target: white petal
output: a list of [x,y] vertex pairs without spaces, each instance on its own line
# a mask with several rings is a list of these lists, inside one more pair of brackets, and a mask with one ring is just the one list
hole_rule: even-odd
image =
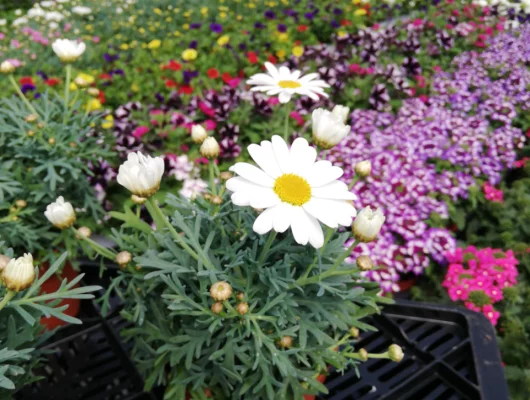
[[290,162],[294,173],[301,175],[306,171],[308,171],[315,161],[317,156],[317,152],[315,148],[311,147],[305,139],[301,138],[297,138],[293,143],[290,150]]
[[269,62],[265,62],[265,66],[270,75],[277,80],[279,79],[280,75],[277,68],[271,63]]
[[324,237],[323,233],[322,228],[319,223],[315,218],[310,215],[306,213],[306,217],[308,222],[309,232],[309,241],[312,246],[317,249],[323,246],[324,241]]
[[226,182],[226,188],[233,192],[237,192],[244,191],[251,192],[257,190],[264,189],[264,187],[256,184],[240,176],[235,177],[231,178]]
[[302,245],[306,245],[309,240],[309,230],[310,228],[308,218],[306,213],[302,207],[293,207],[292,219],[291,228],[294,238],[296,242]]
[[239,175],[248,180],[259,185],[267,187],[273,187],[274,183],[274,180],[262,170],[250,164],[246,163],[237,163],[230,168],[231,171],[235,172]]
[[321,164],[317,166],[318,162],[314,164],[311,170],[307,175],[307,179],[310,185],[314,188],[320,187],[328,184],[340,178],[343,174],[343,170],[339,167],[329,165],[329,166]]
[[281,91],[278,97],[280,103],[284,104],[289,102],[291,99],[292,95],[288,91],[284,90],[282,91]]
[[250,206],[257,209],[268,208],[276,205],[282,202],[275,192],[271,189],[266,189],[264,190],[256,191],[250,193]]
[[286,231],[290,227],[291,223],[293,210],[293,206],[287,203],[281,203],[275,206],[276,212],[273,221],[273,227],[276,232],[282,233]]
[[236,192],[231,195],[231,199],[234,205],[241,206],[249,206],[250,204],[250,199],[249,192]]
[[356,195],[350,192],[346,184],[340,181],[334,181],[324,186],[315,188],[312,188],[312,196],[325,199],[348,200],[354,200],[357,198]]
[[303,208],[311,215],[326,225],[331,228],[338,228],[338,222],[333,212],[328,208],[331,200],[315,198],[313,197],[310,201],[303,205]]
[[252,144],[248,146],[249,153],[252,158],[258,165],[263,171],[273,178],[277,178],[282,173],[276,161],[272,147],[271,142],[267,141],[263,141],[261,145]]
[[279,69],[280,78],[286,80],[291,78],[291,73],[289,69],[285,66],[281,66]]
[[274,135],[271,140],[272,140],[272,145],[275,157],[278,164],[283,174],[291,173],[292,169],[289,156],[289,149],[287,145],[283,139],[279,135]]
[[268,232],[272,229],[273,222],[273,218],[275,214],[275,208],[270,208],[261,213],[256,219],[253,225],[253,230],[257,233],[262,235]]

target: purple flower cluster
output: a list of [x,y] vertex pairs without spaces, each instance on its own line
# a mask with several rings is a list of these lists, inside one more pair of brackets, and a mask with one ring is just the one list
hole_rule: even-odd
[[354,179],[353,167],[357,162],[368,159],[372,162],[372,176],[354,183],[353,190],[359,197],[355,207],[373,206],[382,208],[387,218],[377,242],[359,246],[351,259],[361,254],[369,254],[382,269],[364,273],[373,280],[380,282],[385,291],[398,290],[397,282],[402,274],[421,274],[429,264],[430,258],[443,263],[445,252],[455,250],[455,241],[448,229],[430,227],[429,221],[448,218],[448,202],[466,198],[471,186],[479,186],[478,178],[497,185],[503,170],[513,167],[517,157],[517,149],[523,146],[525,139],[523,132],[512,125],[517,113],[530,107],[529,96],[525,89],[530,83],[530,72],[525,65],[530,59],[530,27],[525,27],[516,34],[506,33],[492,39],[489,49],[481,54],[473,52],[464,53],[454,59],[455,73],[439,73],[434,80],[433,87],[436,94],[430,98],[405,100],[397,115],[370,110],[354,110],[351,115],[352,133],[328,155],[329,160],[341,166],[345,172],[344,179],[348,182]]

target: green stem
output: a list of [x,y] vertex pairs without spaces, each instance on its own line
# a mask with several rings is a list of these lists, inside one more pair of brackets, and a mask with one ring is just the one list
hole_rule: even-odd
[[210,187],[213,195],[216,196],[217,192],[215,182],[214,162],[214,160],[210,160],[209,165],[209,173]]
[[353,242],[343,253],[335,262],[329,271],[333,271],[348,257],[356,246],[357,246],[358,242],[359,241],[355,240]]
[[353,179],[352,180],[348,186],[348,189],[351,190],[353,186],[354,186],[358,179],[358,178],[359,177],[355,176],[351,178]]
[[17,292],[10,290],[8,290],[6,294],[0,303],[0,310],[2,310],[17,293]]
[[294,283],[289,286],[290,289],[314,283],[317,283],[326,279],[330,277],[336,276],[347,275],[352,275],[358,271],[358,269],[351,269],[347,270],[339,270],[333,271],[329,270],[319,275],[316,275],[305,279],[301,278]]
[[269,236],[259,257],[258,261],[258,265],[262,265],[266,258],[274,240],[276,238],[277,232],[273,230],[269,235]]
[[15,80],[12,74],[11,73],[8,77],[15,90],[17,93],[21,98],[32,113],[38,115],[37,111],[22,92]]
[[69,100],[70,88],[70,84],[72,68],[71,64],[67,64],[66,67],[66,77],[64,93],[64,109],[63,124],[66,124],[68,117]]
[[116,254],[113,250],[106,248],[103,246],[97,243],[91,239],[83,236],[83,235],[78,232],[78,230],[73,227],[71,227],[71,228],[76,236],[81,240],[85,242],[96,252],[102,256],[112,261],[116,261]]
[[[334,232],[334,229],[330,228],[328,228],[324,243],[321,249],[319,250],[321,255],[322,255],[325,250],[326,247]],[[302,278],[303,279],[307,278],[312,270],[316,265],[318,259],[318,255],[315,255],[314,259],[312,263],[307,269]]]
[[286,112],[284,123],[284,135],[283,137],[286,143],[288,142],[289,138],[289,123],[290,111],[290,107],[287,103],[285,106]]

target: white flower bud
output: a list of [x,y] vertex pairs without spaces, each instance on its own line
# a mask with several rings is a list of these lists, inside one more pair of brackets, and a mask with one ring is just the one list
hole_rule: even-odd
[[218,143],[215,138],[211,137],[207,137],[203,142],[200,148],[200,152],[201,156],[202,156],[209,159],[213,159],[217,158],[220,152],[220,147]]
[[7,256],[2,254],[0,254],[0,271],[3,271],[11,259]]
[[52,48],[55,53],[63,63],[71,63],[75,61],[82,55],[86,48],[85,44],[82,42],[78,42],[73,40],[65,39],[56,39],[52,44]]
[[210,289],[210,294],[215,301],[221,302],[226,300],[231,297],[232,292],[232,288],[229,283],[228,283],[224,281],[219,281],[212,285]]
[[205,129],[200,125],[194,125],[192,126],[191,135],[192,139],[194,143],[198,144],[202,144],[204,141],[208,136],[208,135]]
[[391,360],[395,362],[399,362],[403,359],[404,355],[404,353],[402,349],[399,345],[393,344],[391,346],[390,344],[388,351],[388,355],[390,359]]
[[369,206],[361,210],[358,214],[353,223],[352,228],[353,234],[358,241],[365,242],[370,242],[374,240],[377,236],[385,220],[385,217],[382,212],[378,209],[374,212]]
[[343,117],[344,109],[337,109],[336,114],[320,108],[313,111],[312,118],[313,142],[318,146],[326,150],[332,148],[345,138],[350,131],[350,126],[344,124]]
[[76,219],[76,215],[74,210],[72,206],[69,202],[65,202],[63,197],[59,196],[56,201],[48,205],[44,213],[47,219],[56,227],[60,229],[66,229],[72,226]]
[[130,252],[126,251],[122,251],[116,255],[116,262],[120,267],[124,268],[131,262],[132,258],[132,256]]
[[349,114],[350,108],[345,106],[339,105],[337,105],[333,108],[332,113],[336,118],[344,123],[346,123]]
[[365,177],[369,176],[371,172],[371,162],[367,160],[356,163],[354,167],[355,173],[359,176],[364,178]]
[[368,271],[373,269],[373,263],[369,256],[364,255],[360,255],[356,260],[356,264],[360,271]]
[[236,307],[236,311],[241,315],[244,315],[248,313],[249,309],[249,307],[248,303],[244,302],[240,302]]
[[3,61],[0,65],[0,73],[5,74],[10,74],[14,72],[16,68],[12,63],[6,60],[7,61]]
[[118,183],[126,188],[131,192],[137,196],[147,198],[153,195],[159,190],[160,184],[165,168],[163,159],[159,157],[144,156],[140,151],[136,153],[129,153],[128,158],[119,168],[117,179]]
[[83,226],[84,227],[80,227],[77,231],[78,231],[78,235],[76,235],[76,238],[79,239],[89,238],[91,236],[92,232],[90,228]]
[[35,270],[33,264],[33,258],[31,254],[27,253],[22,257],[10,260],[9,262],[2,272],[2,278],[5,286],[10,290],[18,292],[31,286],[35,279]]

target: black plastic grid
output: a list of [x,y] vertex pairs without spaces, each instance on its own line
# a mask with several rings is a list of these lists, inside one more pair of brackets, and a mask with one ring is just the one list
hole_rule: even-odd
[[370,353],[384,352],[390,344],[396,343],[403,347],[405,354],[404,360],[397,364],[387,360],[373,359],[359,365],[360,379],[352,369],[344,374],[331,374],[325,383],[329,391],[328,400],[381,400],[418,399],[455,400],[467,399],[472,400],[504,400],[509,398],[502,365],[495,341],[494,329],[483,315],[460,309],[454,309],[442,306],[402,301],[393,305],[386,306],[382,315],[373,316],[369,322],[376,327],[379,331],[364,333],[356,348],[364,348]]

